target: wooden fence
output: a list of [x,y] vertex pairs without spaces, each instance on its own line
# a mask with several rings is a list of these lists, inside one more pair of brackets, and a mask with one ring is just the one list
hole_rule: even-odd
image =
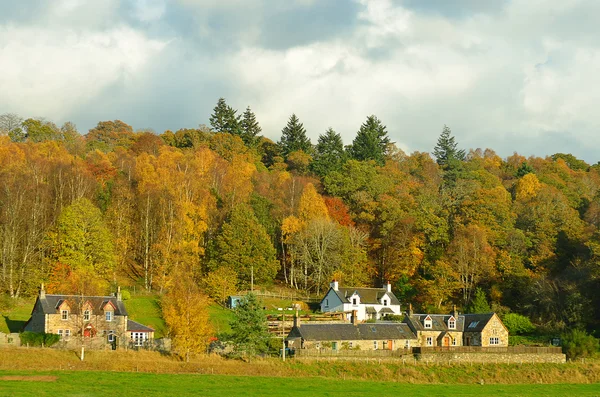
[[432,347],[414,347],[412,352],[416,354],[435,353],[440,353],[444,352],[449,353],[498,353],[521,354],[561,354],[562,352],[561,347],[539,347],[517,346],[492,347],[470,346],[457,346],[443,347],[436,346]]

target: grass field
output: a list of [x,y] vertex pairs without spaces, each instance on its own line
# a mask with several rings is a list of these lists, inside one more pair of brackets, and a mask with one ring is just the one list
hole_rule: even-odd
[[155,338],[160,338],[164,336],[166,332],[166,326],[162,318],[161,311],[158,298],[153,295],[145,295],[141,296],[133,296],[124,302],[130,319],[140,323],[154,328],[155,332]]
[[0,396],[106,396],[110,395],[129,396],[234,396],[375,396],[401,395],[422,396],[527,396],[596,396],[600,394],[600,385],[596,384],[569,385],[565,384],[541,385],[448,385],[444,384],[422,385],[382,382],[313,378],[293,378],[242,376],[180,374],[173,375],[112,372],[105,373],[78,371],[31,372],[15,371],[0,371]]
[[7,301],[10,302],[10,307],[0,311],[0,332],[9,333],[16,332],[20,332],[29,318],[35,302],[35,298],[17,298],[19,299]]

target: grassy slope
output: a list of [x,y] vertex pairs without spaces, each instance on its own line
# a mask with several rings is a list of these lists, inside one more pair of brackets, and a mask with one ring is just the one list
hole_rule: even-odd
[[0,332],[6,333],[13,332],[20,332],[29,318],[35,302],[35,297],[33,298],[20,298],[15,301],[11,301],[12,308],[8,309],[2,310],[0,314]]
[[[4,372],[0,371],[0,396],[100,396],[109,395],[132,396],[206,396],[340,396],[348,397],[357,396],[407,395],[416,396],[480,396],[484,395],[505,396],[563,396],[567,395],[590,396],[600,394],[600,386],[596,384],[567,385],[563,384],[543,385],[481,385],[477,384],[454,386],[436,384],[432,385],[421,385],[386,382],[381,382],[316,378],[288,378],[241,376],[180,374],[174,375],[111,372],[99,377],[99,373],[58,371],[39,373],[16,371]],[[45,376],[56,377],[48,381],[35,381],[36,376]],[[17,377],[18,380],[4,380],[3,377]]]
[[133,296],[124,302],[130,319],[151,327],[155,329],[155,338],[161,338],[166,332],[166,327],[161,315],[161,309],[160,311],[159,301],[156,296],[149,295],[147,296]]

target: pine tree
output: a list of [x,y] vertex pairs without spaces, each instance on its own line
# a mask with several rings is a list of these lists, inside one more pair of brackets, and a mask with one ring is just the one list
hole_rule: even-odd
[[342,139],[340,134],[335,132],[331,127],[325,133],[319,136],[317,145],[316,146],[316,152],[314,161],[311,164],[311,168],[313,172],[322,177],[334,171],[339,171],[346,160],[346,154],[344,148]]
[[213,114],[211,115],[209,120],[213,130],[216,132],[224,133],[228,133],[236,135],[241,135],[242,133],[240,117],[236,115],[237,111],[228,105],[226,103],[225,98],[219,98],[217,104],[213,110]]
[[435,147],[433,153],[436,158],[436,162],[441,166],[445,168],[452,166],[452,164],[458,161],[465,161],[465,151],[457,149],[457,144],[454,137],[451,134],[450,128],[445,125]]
[[481,288],[476,288],[475,295],[469,307],[469,313],[481,314],[484,313],[489,313],[492,311],[487,300],[485,293]]
[[374,114],[366,118],[368,119],[361,126],[350,148],[350,154],[354,160],[364,161],[373,160],[380,165],[384,165],[387,152],[387,147],[390,141],[387,135],[386,127],[382,123]]
[[296,115],[292,114],[287,124],[283,129],[281,139],[279,143],[282,154],[286,160],[289,154],[296,151],[301,150],[310,155],[312,151],[312,145],[309,138],[306,135],[306,131]]
[[248,106],[244,113],[240,124],[242,133],[241,137],[244,142],[247,146],[254,147],[258,144],[259,136],[262,130],[257,120],[255,115]]
[[266,352],[270,336],[268,331],[267,318],[261,303],[255,294],[250,293],[245,296],[234,310],[235,319],[231,322],[232,336],[236,353],[246,355],[252,357],[259,353]]

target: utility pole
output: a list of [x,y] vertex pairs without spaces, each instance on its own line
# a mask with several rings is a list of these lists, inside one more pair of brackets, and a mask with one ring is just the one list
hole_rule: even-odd
[[282,361],[286,362],[285,361],[286,352],[285,349],[285,313],[283,313],[282,318]]
[[253,292],[254,279],[253,272],[253,266],[251,266],[251,292]]

